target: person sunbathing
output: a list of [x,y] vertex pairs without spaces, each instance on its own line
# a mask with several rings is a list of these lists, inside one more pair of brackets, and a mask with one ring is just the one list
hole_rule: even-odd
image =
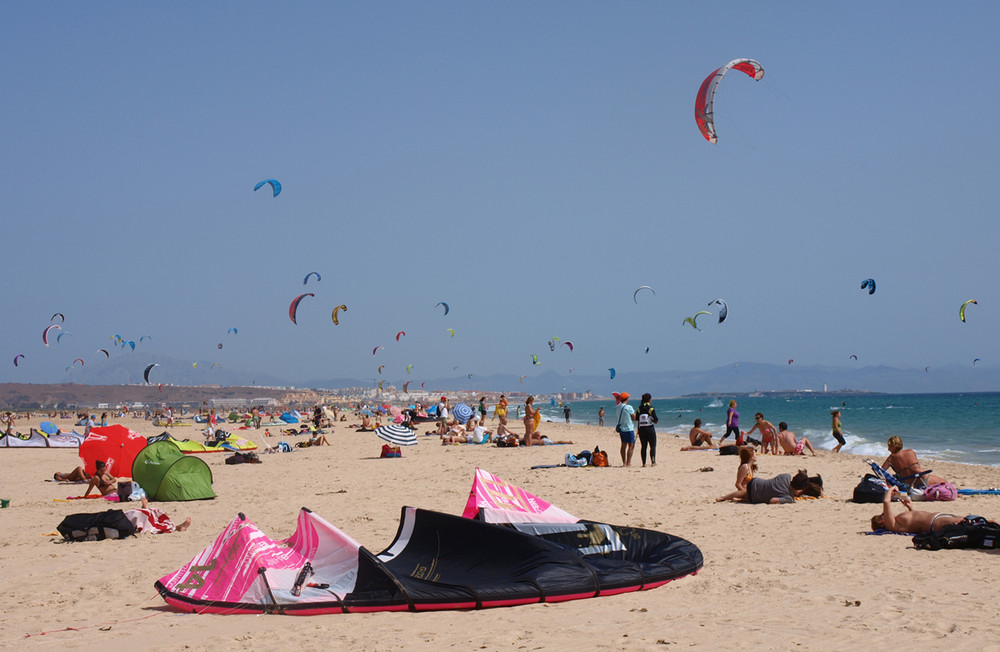
[[66,473],[56,472],[53,477],[54,481],[65,482],[77,482],[75,483],[87,482],[91,480],[92,476],[86,472],[83,468],[78,466],[72,472]]
[[[945,526],[962,522],[966,518],[950,514],[914,510],[908,495],[900,493],[898,488],[894,486],[886,490],[883,500],[883,512],[871,517],[871,527],[873,531],[884,529],[897,533],[908,534],[924,533],[938,531]],[[907,510],[894,515],[892,508],[892,497],[896,495]]]
[[890,453],[880,467],[884,469],[891,467],[901,481],[919,487],[923,487],[946,482],[941,476],[932,475],[929,471],[925,471],[917,459],[916,453],[911,449],[903,449],[903,445],[900,437],[895,435],[888,438],[887,447]]
[[310,446],[330,445],[325,435],[320,431],[313,435],[313,436],[310,440]]
[[136,528],[136,533],[151,532],[155,534],[162,533],[179,532],[184,531],[190,527],[192,520],[189,516],[181,525],[175,525],[167,514],[156,508],[150,507],[145,495],[142,499],[141,509],[123,510],[125,516]]
[[718,447],[713,444],[711,433],[701,428],[702,422],[700,418],[697,418],[689,432],[689,439],[692,447],[699,447],[703,446],[712,447]]
[[573,441],[565,440],[561,440],[555,441],[546,436],[541,435],[540,431],[533,431],[530,435],[526,435],[522,443],[526,446],[552,445],[561,444],[573,444]]
[[807,438],[797,439],[794,433],[788,430],[786,422],[780,422],[778,427],[779,431],[777,437],[778,443],[782,449],[784,455],[804,455],[803,449],[807,447],[814,457],[817,453]]
[[100,492],[100,496],[105,496],[117,491],[117,479],[108,472],[104,461],[98,460],[96,463],[96,472],[91,478],[87,489],[83,497],[85,498],[95,489]]
[[444,435],[441,435],[442,445],[468,443],[473,441],[473,434],[466,431],[465,426],[456,422]]
[[794,477],[786,473],[769,479],[751,478],[744,488],[718,498],[716,502],[726,501],[774,504],[793,503],[795,498],[807,495],[817,497],[822,496],[822,487],[811,480],[805,470],[800,470]]

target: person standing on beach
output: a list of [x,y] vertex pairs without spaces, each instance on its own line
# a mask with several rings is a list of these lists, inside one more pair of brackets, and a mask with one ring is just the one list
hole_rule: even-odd
[[624,467],[631,467],[631,459],[634,451],[635,435],[633,423],[635,411],[633,407],[627,404],[630,396],[627,392],[623,392],[618,396],[619,404],[617,410],[617,419],[616,430],[620,436],[621,444],[620,453]]
[[485,396],[481,396],[479,400],[478,410],[480,414],[481,421],[484,425],[486,420],[488,410],[485,401]]
[[494,409],[494,417],[505,422],[507,414],[507,410],[508,402],[504,395],[501,395],[499,401],[496,405]]
[[525,402],[525,415],[523,418],[523,422],[525,427],[524,446],[531,446],[533,440],[532,436],[535,431],[535,415],[538,411],[533,406],[534,399],[533,396],[529,396]]
[[[773,425],[769,421],[765,420],[763,414],[759,412],[755,416],[756,423],[751,430],[746,433],[746,438],[756,430],[760,430],[761,440],[761,450],[762,454],[768,453],[777,454],[777,440],[776,435],[777,431]],[[755,441],[750,439],[751,442]]]
[[604,426],[604,423],[605,411],[602,405],[599,409],[598,414],[599,426]]
[[564,404],[563,410],[565,421],[565,423],[569,424],[570,422],[571,410],[568,404]]
[[651,394],[645,392],[641,398],[640,406],[638,410],[638,428],[637,432],[640,440],[640,456],[642,463],[642,467],[646,467],[647,447],[649,448],[649,456],[650,466],[656,466],[656,433],[654,424],[658,423],[658,418],[651,403]]
[[843,436],[840,418],[840,410],[834,410],[830,412],[832,419],[832,435],[838,443],[832,452],[839,452],[846,442]]
[[737,445],[741,445],[741,436],[739,428],[739,414],[736,410],[737,405],[737,401],[734,399],[729,401],[729,406],[727,411],[726,428],[726,432],[720,441],[720,445],[731,433],[735,437]]

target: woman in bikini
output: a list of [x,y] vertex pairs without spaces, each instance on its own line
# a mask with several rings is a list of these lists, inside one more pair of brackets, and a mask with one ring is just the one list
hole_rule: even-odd
[[911,449],[903,449],[903,445],[900,437],[895,435],[888,438],[887,447],[890,454],[880,466],[884,469],[891,467],[898,477],[905,482],[920,487],[946,482],[942,477],[932,475],[929,471],[925,471],[917,459],[916,453]]
[[532,395],[526,399],[525,406],[525,415],[522,420],[525,426],[524,445],[529,446],[533,445],[534,439],[533,435],[535,432],[535,415],[537,411],[533,406],[534,399]]
[[117,491],[117,479],[108,472],[104,461],[98,460],[96,463],[96,471],[92,478],[84,495],[84,499],[95,489],[100,492],[100,496],[105,496]]
[[745,446],[740,448],[739,454],[740,458],[740,465],[738,468],[735,486],[738,491],[746,488],[757,469],[756,453],[754,448],[749,446]]

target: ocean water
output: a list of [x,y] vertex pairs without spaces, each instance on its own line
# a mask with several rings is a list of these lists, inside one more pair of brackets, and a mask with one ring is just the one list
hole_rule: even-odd
[[[720,436],[725,432],[726,412],[730,398],[737,398],[741,430],[747,431],[754,425],[754,413],[760,412],[775,425],[784,420],[799,437],[806,436],[816,448],[831,450],[836,444],[831,434],[831,410],[840,408],[843,432],[847,443],[842,451],[871,457],[880,462],[888,455],[886,440],[893,435],[900,436],[905,447],[914,449],[920,458],[933,458],[945,461],[1000,466],[1000,393],[932,394],[888,394],[842,395],[834,393],[813,393],[784,397],[696,397],[652,400],[660,420],[656,432],[686,435],[695,418],[701,418],[703,428]],[[572,423],[598,424],[597,411],[602,405],[606,412],[605,423],[610,429],[614,427],[615,404],[613,399],[599,401],[569,401]],[[545,402],[538,404],[544,420],[563,421],[562,407]],[[638,405],[637,396],[631,402],[634,408]]]

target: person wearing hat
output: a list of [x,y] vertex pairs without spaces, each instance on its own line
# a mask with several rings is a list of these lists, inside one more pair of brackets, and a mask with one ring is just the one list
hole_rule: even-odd
[[620,452],[623,464],[626,467],[631,466],[631,461],[634,450],[635,440],[635,435],[633,423],[635,412],[634,408],[628,404],[630,396],[627,392],[622,392],[616,397],[619,402],[617,409],[617,418],[616,431],[620,434],[621,444]]

